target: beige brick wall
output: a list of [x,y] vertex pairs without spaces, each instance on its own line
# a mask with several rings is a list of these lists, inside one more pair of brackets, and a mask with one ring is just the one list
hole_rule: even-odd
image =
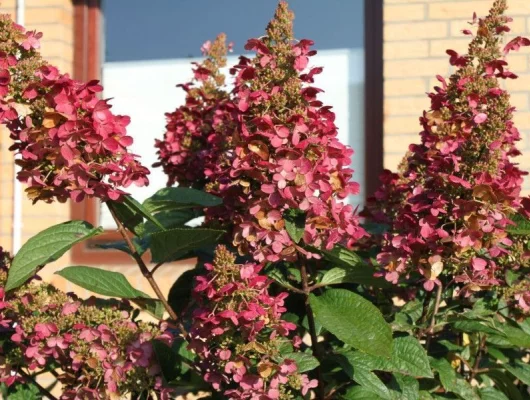
[[[26,0],[25,25],[27,29],[41,31],[44,35],[41,41],[41,51],[44,58],[58,67],[64,72],[71,72],[73,68],[74,47],[73,38],[74,9],[71,0]],[[0,246],[12,251],[13,201],[13,156],[7,149],[10,145],[9,138],[4,135],[0,134]],[[66,221],[70,219],[70,205],[57,203],[49,204],[39,203],[33,206],[23,193],[23,229],[22,244],[35,234],[52,225]],[[58,261],[46,267],[39,273],[45,280],[66,291],[74,291],[84,297],[90,294],[53,273],[58,269],[70,264],[70,258],[67,254]],[[150,287],[139,271],[137,265],[96,265],[99,267],[120,272],[127,276],[133,285],[144,292],[154,295]],[[185,269],[192,266],[179,264],[179,266],[171,265],[164,266],[157,271],[156,277],[160,284],[162,290],[167,293],[178,275]],[[15,0],[0,0],[0,12],[10,14],[15,18]]]
[[[384,0],[384,150],[384,166],[393,170],[401,160],[409,144],[418,141],[420,128],[418,119],[424,109],[428,108],[430,103],[425,93],[438,83],[434,77],[436,74],[448,75],[451,71],[445,51],[451,49],[460,52],[465,52],[469,40],[460,31],[466,27],[474,12],[480,16],[486,14],[494,0]],[[524,169],[530,170],[530,110],[529,106],[530,84],[530,51],[525,49],[508,57],[511,70],[519,75],[519,79],[505,83],[512,94],[512,103],[519,111],[516,115],[515,119],[523,137],[520,147],[524,154],[518,160]],[[530,0],[508,0],[509,8],[508,14],[513,17],[510,35],[530,35]],[[530,178],[525,181],[525,191],[530,192]]]
[[[26,0],[25,25],[28,30],[36,30],[44,32],[44,36],[41,42],[42,53],[45,58],[65,72],[71,72],[73,65],[73,6],[71,0]],[[0,245],[10,250],[12,249],[13,194],[13,156],[8,150],[10,143],[6,135],[0,135]],[[34,206],[23,196],[23,222],[22,243],[39,231],[51,225],[65,221],[69,218],[69,206],[65,204],[38,204]],[[0,12],[10,14],[15,18],[15,0],[2,0],[0,8]],[[63,263],[69,261],[65,259]]]

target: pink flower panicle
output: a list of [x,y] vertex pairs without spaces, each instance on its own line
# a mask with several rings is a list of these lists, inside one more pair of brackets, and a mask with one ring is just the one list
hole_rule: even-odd
[[447,80],[438,75],[439,85],[429,95],[432,107],[420,117],[421,131],[421,144],[411,145],[398,173],[385,172],[382,176],[382,185],[370,202],[367,210],[372,220],[387,223],[392,227],[382,240],[382,251],[378,256],[382,276],[394,283],[418,273],[427,291],[440,284],[439,276],[443,274],[451,276],[462,285],[464,294],[502,285],[506,268],[516,269],[528,263],[526,258],[521,256],[523,250],[506,231],[512,224],[511,218],[522,206],[521,187],[524,174],[511,159],[520,154],[515,145],[520,139],[520,135],[512,120],[514,109],[509,102],[509,95],[500,85],[500,80],[518,78],[509,69],[503,54],[530,43],[523,38],[516,38],[507,44],[503,53],[500,48],[502,37],[511,18],[504,16],[507,1],[497,0],[486,18],[475,21],[476,33],[470,44],[468,53],[462,56],[449,49],[450,64],[456,67],[454,74]]
[[209,41],[205,43],[201,49],[206,58],[201,64],[194,63],[194,79],[191,83],[180,85],[186,92],[186,99],[185,104],[174,111],[166,114],[167,123],[164,138],[155,142],[159,161],[154,166],[163,168],[164,173],[168,176],[168,187],[175,184],[202,189],[205,183],[205,169],[212,159],[218,160],[218,154],[229,144],[222,138],[230,137],[234,124],[227,106],[228,92],[224,89],[225,77],[219,70],[226,66],[227,47],[225,34],[220,34],[213,43]]
[[113,115],[107,100],[99,100],[98,95],[103,89],[96,80],[85,83],[75,81],[41,59],[37,51],[42,34],[26,31],[18,25],[13,23],[8,15],[0,15],[1,38],[0,42],[0,127],[7,131],[14,142],[10,149],[21,157],[15,162],[22,168],[17,178],[28,185],[27,196],[35,202],[40,201],[51,202],[55,199],[61,202],[71,199],[77,202],[86,197],[97,197],[103,200],[119,200],[124,193],[119,187],[127,187],[133,183],[139,186],[147,185],[149,171],[138,162],[137,157],[126,150],[134,142],[126,133],[129,117]]
[[151,341],[155,339],[171,344],[172,338],[163,324],[160,328],[151,324],[131,321],[128,309],[123,307],[97,307],[92,300],[83,301],[65,294],[46,284],[28,284],[7,295],[3,288],[8,274],[5,270],[0,272],[0,328],[12,331],[9,346],[3,347],[0,353],[0,381],[9,386],[25,380],[18,372],[19,368],[27,368],[31,373],[52,369],[58,373],[58,379],[62,386],[61,400],[121,398],[132,393],[155,393],[162,399],[169,400],[171,391],[164,386]]
[[334,113],[316,97],[321,90],[311,85],[322,70],[319,66],[308,68],[310,57],[317,53],[311,49],[313,42],[306,39],[294,41],[292,29],[293,15],[285,2],[280,2],[274,18],[268,26],[266,36],[248,41],[245,48],[258,53],[253,60],[241,56],[239,63],[230,70],[236,76],[232,100],[237,128],[231,137],[220,139],[231,142],[231,148],[226,150],[215,164],[206,168],[207,184],[205,189],[224,199],[224,206],[207,210],[206,224],[220,225],[233,230],[234,242],[241,254],[252,254],[257,261],[295,260],[299,254],[309,257],[315,256],[296,244],[290,237],[285,227],[285,215],[291,210],[303,210],[306,219],[303,241],[316,247],[330,249],[337,243],[351,245],[366,234],[358,223],[354,208],[342,201],[358,191],[358,184],[350,180],[353,172],[349,167],[353,150],[338,141]]
[[273,297],[268,291],[270,280],[265,276],[260,274],[261,267],[254,264],[236,265],[234,256],[223,246],[219,246],[216,251],[213,264],[206,264],[207,274],[197,277],[194,292],[198,305],[193,314],[193,323],[190,333],[191,339],[189,347],[199,356],[198,368],[204,373],[204,378],[215,390],[223,392],[227,399],[256,399],[269,400],[292,399],[295,393],[305,394],[316,385],[316,381],[298,373],[296,363],[292,360],[282,358],[279,350],[280,346],[291,342],[288,338],[289,333],[297,329],[295,324],[280,319],[285,310],[284,303],[286,292]]

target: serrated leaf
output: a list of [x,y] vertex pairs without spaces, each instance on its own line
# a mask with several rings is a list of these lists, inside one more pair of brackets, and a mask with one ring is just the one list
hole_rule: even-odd
[[222,201],[221,199],[208,193],[196,189],[181,187],[172,187],[168,188],[164,188],[158,191],[151,197],[145,200],[143,204],[146,210],[153,212],[182,210],[191,208],[200,207],[204,208],[221,205]]
[[519,280],[520,276],[520,274],[512,270],[508,269],[507,269],[505,273],[505,276],[506,282],[510,288],[511,287],[512,287],[517,280]]
[[10,387],[8,397],[9,400],[41,400],[42,397],[38,388],[34,384],[30,383],[17,383]]
[[383,371],[418,377],[432,378],[433,377],[426,351],[418,341],[418,340],[411,336],[402,336],[394,339],[391,357],[389,358],[368,354],[358,351],[343,351],[338,353],[346,359],[347,364],[343,364],[346,373],[349,365],[353,366],[357,365],[369,370]]
[[[156,219],[163,225],[165,229],[179,228],[183,228],[187,222],[199,216],[194,210],[179,210],[177,211],[163,211],[156,214]],[[138,228],[139,234],[142,236],[147,236],[153,233],[160,231],[161,229],[150,221],[146,221],[145,223]]]
[[179,377],[181,373],[181,369],[180,356],[175,348],[169,346],[163,342],[158,340],[152,340],[153,349],[155,354],[163,376],[165,381],[169,384],[175,380]]
[[394,378],[397,383],[399,387],[399,391],[393,390],[394,400],[419,400],[419,382],[413,377],[396,373],[394,376]]
[[487,372],[487,376],[491,378],[495,383],[497,388],[511,400],[524,400],[520,392],[513,382],[511,378],[507,376],[504,372],[499,370],[493,369]]
[[148,295],[142,292],[141,292],[145,297],[129,299],[130,301],[157,319],[161,320],[164,316],[165,311],[166,311],[164,306],[160,300],[152,298],[148,298]]
[[530,335],[518,327],[512,326],[505,323],[502,326],[502,330],[508,341],[515,346],[524,348],[529,349],[530,347]]
[[479,389],[480,395],[481,400],[509,400],[505,395],[505,394],[498,390],[492,387],[487,387],[485,388]]
[[381,235],[387,232],[390,228],[391,227],[387,224],[371,222],[366,222],[360,225],[366,230],[365,231],[371,235]]
[[368,370],[358,366],[354,366],[353,379],[358,384],[367,389],[382,399],[388,400],[392,400],[391,394],[389,390],[383,382],[372,372]]
[[306,214],[300,210],[291,209],[284,214],[285,227],[287,232],[291,238],[295,243],[299,243],[303,237],[305,229],[306,219]]
[[156,226],[163,230],[165,229],[163,225],[159,222],[155,216],[153,216],[151,211],[147,209],[130,195],[128,195],[123,197],[123,202],[132,210],[139,214],[147,220],[151,222]]
[[302,373],[313,370],[321,364],[319,362],[313,355],[301,352],[292,352],[284,355],[282,359],[287,359],[294,360],[298,368],[297,372]]
[[359,267],[363,266],[364,263],[361,257],[356,254],[355,252],[351,251],[340,245],[336,245],[333,249],[329,251],[325,250],[319,250],[323,255],[325,259],[334,263],[338,266],[345,268]]
[[465,332],[480,332],[488,334],[496,335],[505,336],[504,332],[500,328],[495,325],[493,321],[488,321],[470,320],[466,318],[466,319],[459,320],[454,322],[453,325],[455,329]]
[[189,304],[191,299],[194,285],[195,277],[201,272],[197,269],[192,269],[184,272],[179,276],[172,286],[168,294],[168,301],[172,309],[179,315],[180,315]]
[[392,334],[391,329],[384,319],[380,311],[372,303],[355,293],[342,289],[328,289],[321,296],[310,295],[310,304],[318,322],[345,343],[350,345],[369,354],[378,355],[384,357],[390,357],[392,350]]
[[267,276],[268,276],[278,283],[281,286],[287,289],[296,289],[287,279],[284,275],[279,269],[275,268],[273,268],[267,272]]
[[517,236],[526,236],[530,235],[530,220],[519,214],[515,214],[511,219],[515,224],[515,226],[509,226],[505,229],[511,234]]
[[347,390],[345,394],[340,397],[343,400],[382,400],[377,394],[365,387],[359,386],[353,386]]
[[337,267],[326,272],[318,285],[323,286],[333,285],[345,283],[353,283],[382,288],[390,286],[390,283],[382,278],[373,277],[375,270],[366,266],[362,266],[360,267],[350,268],[346,269]]
[[95,236],[103,232],[101,227],[96,228],[84,221],[71,221],[53,226],[41,232],[34,236],[25,243],[16,255],[9,270],[9,273],[5,289],[10,290],[14,289],[25,283],[29,278],[35,274],[38,268],[58,259],[76,244]]
[[125,298],[129,299],[141,297],[149,297],[142,292],[132,287],[123,274],[116,272],[104,270],[98,268],[83,266],[71,266],[55,273],[83,288],[98,294],[111,297]]
[[519,360],[515,360],[512,364],[504,364],[503,367],[518,379],[527,385],[530,385],[530,365],[526,364]]
[[184,255],[193,250],[206,246],[215,245],[224,232],[219,230],[199,228],[192,229],[177,228],[155,233],[150,236],[151,240],[151,251],[153,262],[155,263],[171,261],[171,260]]
[[131,232],[137,235],[139,234],[138,231],[139,227],[143,222],[143,216],[135,209],[131,208],[130,203],[125,201],[121,202],[113,201],[107,201],[107,206],[111,209],[122,224]]
[[480,400],[480,398],[469,383],[462,378],[458,377],[451,365],[446,359],[437,359],[431,358],[430,361],[431,366],[437,371],[443,387],[449,392],[457,394],[461,399],[468,400]]
[[[96,243],[95,246],[102,249],[112,249],[121,251],[126,253],[132,255],[131,251],[127,243],[123,240],[119,241],[116,241],[104,243]],[[141,256],[148,250],[149,246],[149,242],[148,238],[137,237],[133,237],[132,241],[138,254]]]

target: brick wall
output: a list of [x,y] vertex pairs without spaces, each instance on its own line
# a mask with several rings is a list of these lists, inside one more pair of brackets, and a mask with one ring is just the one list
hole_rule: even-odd
[[[28,30],[35,30],[45,32],[41,43],[42,56],[65,72],[71,72],[73,65],[73,20],[73,6],[71,0],[26,0],[25,17],[25,25]],[[12,246],[13,202],[13,155],[7,150],[10,144],[6,134],[1,134],[0,141],[0,245],[10,250]],[[42,203],[33,206],[23,194],[23,222],[22,243],[39,231],[51,225],[66,221],[69,217],[69,205],[55,203],[50,205]],[[10,14],[15,18],[16,0],[1,0],[0,12]]]
[[[384,149],[384,162],[385,168],[395,169],[402,158],[409,144],[418,142],[420,128],[418,119],[424,109],[428,108],[430,103],[425,93],[438,83],[433,76],[437,74],[448,76],[451,71],[445,51],[449,48],[461,53],[466,51],[469,38],[464,36],[460,31],[466,27],[474,12],[481,16],[486,14],[494,0],[457,1],[443,0],[384,0]],[[509,56],[508,61],[513,72],[519,75],[519,79],[507,82],[507,87],[511,93],[512,103],[519,111],[516,115],[515,120],[524,140],[519,145],[524,154],[518,161],[524,169],[530,170],[530,109],[529,105],[530,83],[530,52],[524,49]],[[512,36],[530,34],[530,0],[508,0],[509,8],[508,14],[515,20],[510,24]],[[525,181],[525,190],[530,192],[530,178]]]

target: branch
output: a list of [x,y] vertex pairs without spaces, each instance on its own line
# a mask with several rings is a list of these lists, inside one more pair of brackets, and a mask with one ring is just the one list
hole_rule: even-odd
[[109,206],[108,208],[117,226],[119,232],[124,239],[128,247],[142,274],[149,283],[158,298],[162,303],[165,309],[168,313],[171,319],[176,322],[180,331],[184,337],[189,336],[183,324],[179,320],[178,316],[169,304],[145,263],[139,254],[131,239],[127,233],[126,229],[115,213],[112,207]]
[[[320,362],[322,358],[322,355],[320,351],[320,347],[318,344],[318,340],[316,332],[316,326],[313,313],[311,307],[309,303],[309,296],[311,292],[311,288],[309,286],[309,281],[305,264],[301,265],[301,275],[303,288],[306,299],[305,300],[306,314],[307,314],[309,330],[313,352],[315,356]],[[318,393],[316,398],[319,400],[325,400],[325,390],[322,371],[320,364],[316,370],[318,382]]]
[[479,345],[477,351],[476,358],[475,356],[475,361],[472,371],[471,369],[470,381],[474,379],[477,374],[481,372],[480,367],[479,369],[481,359],[486,345],[486,341],[487,337],[485,333],[481,338],[480,336]]
[[34,377],[28,374],[22,370],[21,369],[17,372],[22,376],[36,386],[41,394],[46,397],[50,400],[58,400],[58,398],[53,395],[45,388],[38,383]]
[[427,351],[429,349],[434,329],[436,322],[436,316],[439,310],[443,289],[443,285],[440,283],[437,287],[436,297],[435,304],[429,327],[426,332],[428,336],[426,340],[426,347]]

